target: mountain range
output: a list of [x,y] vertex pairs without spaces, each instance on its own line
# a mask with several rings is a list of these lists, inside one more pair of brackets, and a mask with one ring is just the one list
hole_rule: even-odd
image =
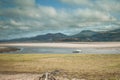
[[98,32],[89,30],[84,30],[77,34],[73,35],[68,35],[61,33],[50,33],[43,35],[39,35],[34,37],[26,38],[15,39],[7,40],[1,40],[0,42],[74,42],[74,41],[78,42],[82,41],[81,42],[85,41],[83,42],[90,42],[99,41],[97,42],[102,41],[120,41],[120,29],[116,29],[116,30]]

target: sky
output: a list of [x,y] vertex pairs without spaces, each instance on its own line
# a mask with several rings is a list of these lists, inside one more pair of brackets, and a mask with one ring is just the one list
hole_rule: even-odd
[[103,31],[106,31],[120,28],[120,0],[0,0],[0,40],[9,39],[19,38],[26,37],[30,37],[44,34],[49,33],[56,33],[60,32],[69,35],[78,33],[83,30]]

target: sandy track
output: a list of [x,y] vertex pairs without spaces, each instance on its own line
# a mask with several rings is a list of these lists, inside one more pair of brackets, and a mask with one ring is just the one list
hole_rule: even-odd
[[120,48],[120,42],[89,42],[91,43],[86,42],[82,43],[78,42],[79,43],[76,42],[74,43],[1,43],[0,46],[24,46],[29,47],[27,46],[32,47],[60,47],[73,48],[83,48],[81,47],[85,48],[89,48],[89,47],[91,48],[104,47],[102,48],[106,47],[104,48],[109,47],[115,47]]
[[0,80],[39,80],[39,76],[41,75],[37,74],[28,74],[22,73],[24,74],[0,74]]
[[[21,74],[0,74],[0,80],[39,80],[39,79],[41,76],[41,74],[33,74],[27,73],[23,73]],[[58,77],[57,75],[56,80],[87,80],[85,79],[76,79],[78,78],[69,79],[65,77]],[[43,80],[43,79],[42,78],[42,80]]]

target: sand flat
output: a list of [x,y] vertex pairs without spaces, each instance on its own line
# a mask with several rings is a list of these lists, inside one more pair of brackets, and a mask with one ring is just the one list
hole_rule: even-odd
[[115,47],[120,48],[120,42],[70,42],[72,43],[68,42],[70,43],[1,43],[0,46],[20,46],[33,47],[59,47],[72,48],[90,48],[88,47],[93,48],[97,48],[101,47],[105,48],[103,47],[108,48],[106,47],[110,48]]

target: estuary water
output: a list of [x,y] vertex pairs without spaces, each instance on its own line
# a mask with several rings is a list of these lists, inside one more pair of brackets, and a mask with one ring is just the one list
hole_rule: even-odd
[[75,51],[80,50],[80,52],[78,53],[83,54],[120,54],[120,48],[64,48],[56,47],[58,48],[50,47],[19,47],[21,46],[17,47],[17,48],[21,49],[20,50],[12,52],[6,52],[9,53],[16,53],[27,54],[31,54],[29,53],[34,54],[73,54],[74,52]]

